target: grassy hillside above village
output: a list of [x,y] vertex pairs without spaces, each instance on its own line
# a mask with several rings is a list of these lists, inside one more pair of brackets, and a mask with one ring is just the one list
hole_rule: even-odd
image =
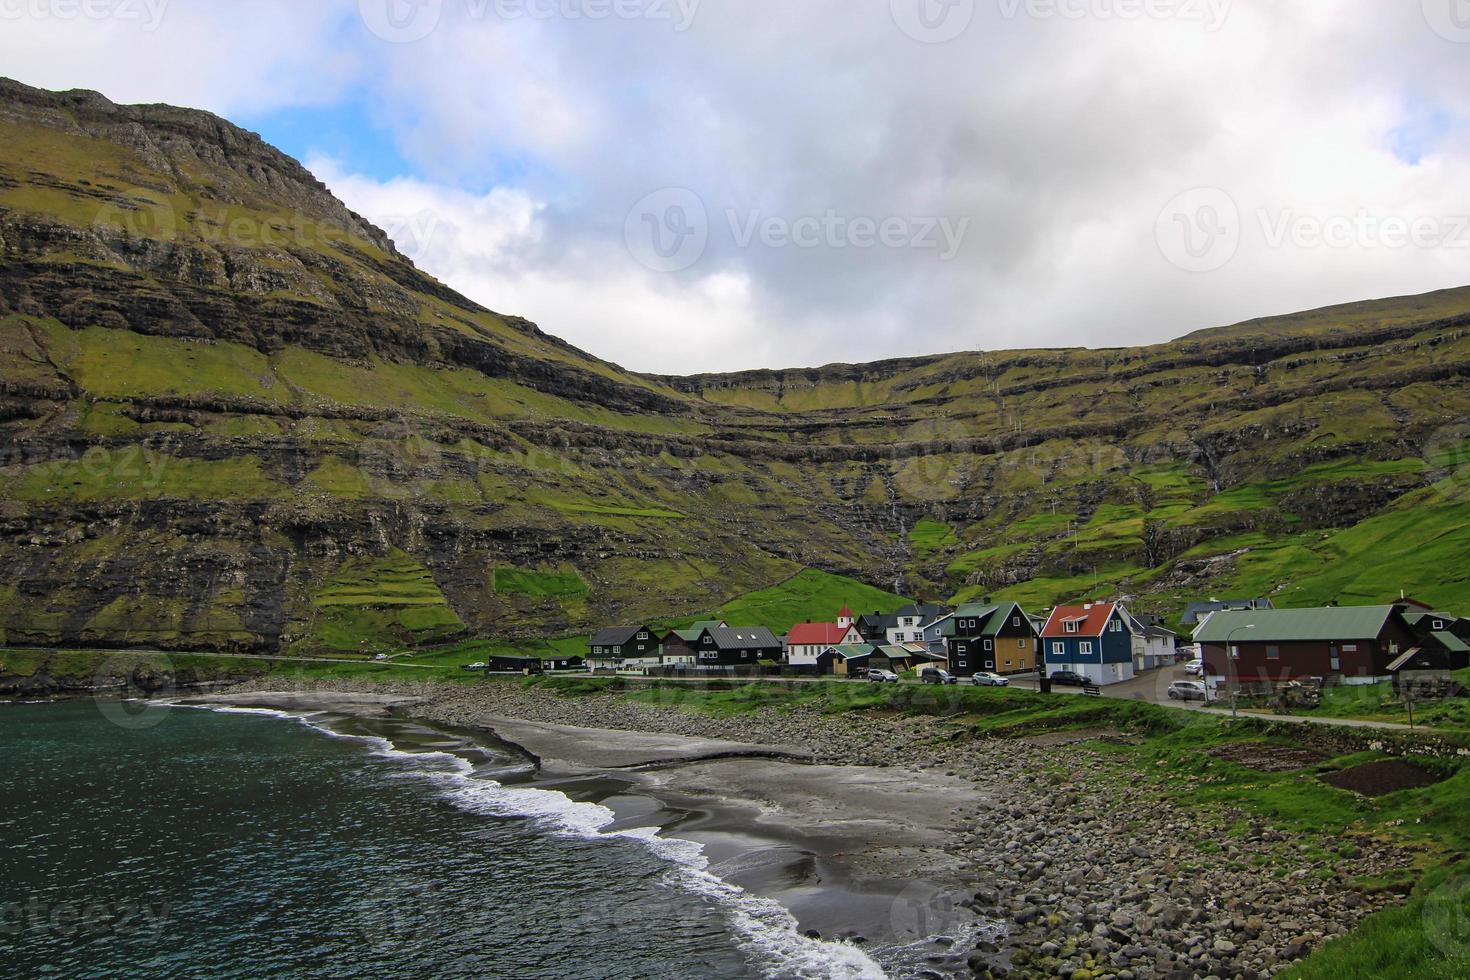
[[974,352],[872,364],[659,379],[623,370],[454,293],[400,257],[387,237],[344,207],[294,161],[220,119],[180,109],[118,107],[91,93],[52,94],[0,82],[0,561],[0,644],[51,646],[136,646],[362,656],[395,649],[563,649],[608,622],[680,623],[710,615],[781,630],[803,618],[829,618],[844,601],[865,612],[913,599],[1015,598],[1037,609],[1063,599],[1129,594],[1139,609],[1173,615],[1190,599],[1226,594],[1269,594],[1280,604],[1376,601],[1407,591],[1431,602],[1470,608],[1463,554],[1470,553],[1470,336],[1470,289],[1340,307],[1192,334],[1172,343],[1117,350]]

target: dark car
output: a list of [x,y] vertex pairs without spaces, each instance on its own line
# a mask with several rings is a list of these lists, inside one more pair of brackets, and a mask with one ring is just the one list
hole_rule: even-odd
[[1073,671],[1061,670],[1053,672],[1050,676],[1051,684],[1062,686],[1074,686],[1079,687],[1088,686],[1091,682],[1087,677]]
[[923,684],[950,685],[958,683],[958,679],[944,670],[932,667],[926,667],[920,673],[920,679]]

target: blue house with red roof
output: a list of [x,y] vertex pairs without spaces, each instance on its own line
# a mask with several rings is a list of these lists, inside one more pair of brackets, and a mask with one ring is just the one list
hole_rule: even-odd
[[1047,675],[1063,669],[1085,676],[1093,684],[1104,686],[1130,680],[1135,676],[1133,652],[1133,622],[1125,608],[1118,603],[1089,603],[1080,605],[1062,605],[1053,610],[1041,633]]

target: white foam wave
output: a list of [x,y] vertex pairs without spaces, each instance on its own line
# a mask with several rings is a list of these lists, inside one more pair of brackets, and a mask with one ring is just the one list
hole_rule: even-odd
[[436,781],[449,801],[468,811],[492,816],[530,819],[546,830],[584,839],[619,838],[637,841],[659,858],[670,863],[673,880],[680,887],[711,902],[724,912],[754,966],[770,976],[794,980],[885,980],[884,968],[855,945],[812,939],[801,934],[796,918],[776,901],[755,896],[707,871],[709,862],[698,842],[660,836],[656,827],[606,831],[617,818],[613,810],[600,804],[575,801],[558,790],[506,786],[491,779],[473,778],[474,767],[464,759],[447,752],[408,752],[396,748],[389,740],[377,736],[345,734],[311,721],[308,717],[274,709],[221,706],[199,706],[226,713],[257,714],[293,720],[333,737],[357,740],[368,745],[375,756],[418,764],[433,763],[429,768],[407,771],[403,775]]

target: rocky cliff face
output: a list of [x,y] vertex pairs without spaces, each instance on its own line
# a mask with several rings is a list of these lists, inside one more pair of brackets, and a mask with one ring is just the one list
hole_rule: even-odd
[[1273,591],[1285,600],[1407,587],[1449,601],[1465,588],[1457,572],[1416,570],[1408,554],[1376,561],[1382,581],[1338,574],[1344,556],[1466,544],[1458,473],[1470,356],[1470,290],[1348,307],[1196,335],[1174,344],[1125,350],[970,353],[811,369],[672,379],[634,375],[455,294],[402,258],[385,235],[338,202],[304,169],[251,134],[208,114],[163,107],[120,107],[93,93],[47,93],[0,81],[0,559],[0,639],[6,642],[362,652],[471,634],[511,637],[572,635],[609,620],[692,616],[812,566],[934,599],[1005,590],[1034,605],[1091,592],[1129,591],[1165,607],[1179,589]]

